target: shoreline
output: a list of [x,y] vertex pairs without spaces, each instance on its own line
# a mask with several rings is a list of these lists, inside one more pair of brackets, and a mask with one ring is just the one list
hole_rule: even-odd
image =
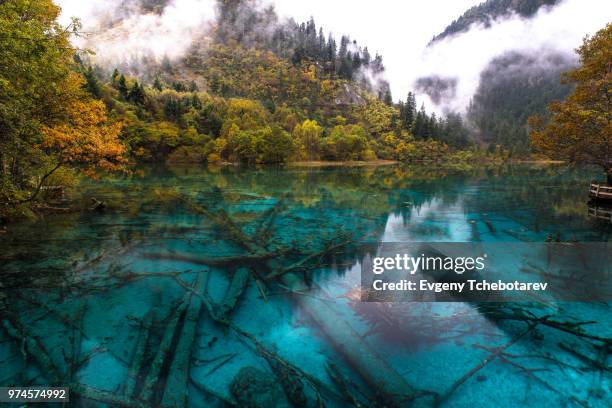
[[393,160],[383,160],[361,161],[304,161],[290,162],[286,163],[286,167],[352,167],[375,166],[385,166],[401,164],[401,162]]

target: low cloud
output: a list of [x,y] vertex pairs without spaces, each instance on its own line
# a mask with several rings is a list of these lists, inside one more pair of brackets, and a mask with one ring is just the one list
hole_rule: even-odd
[[[587,2],[576,0],[565,0],[553,9],[542,8],[535,17],[528,19],[515,15],[497,22],[488,28],[482,25],[473,25],[469,31],[435,43],[427,49],[416,63],[417,67],[417,74],[413,80],[414,86],[422,91],[416,96],[425,101],[428,107],[442,113],[448,111],[465,112],[479,84],[481,74],[492,60],[510,51],[532,56],[546,64],[554,63],[555,59],[545,58],[537,58],[538,55],[561,55],[566,56],[558,61],[567,65],[568,61],[577,63],[577,57],[574,51],[581,43],[586,34],[591,35],[605,26],[612,12],[612,3],[604,0],[594,0]],[[428,87],[418,86],[428,79],[422,78],[456,78],[456,92],[450,98],[435,92],[430,94]]]
[[[83,24],[84,35],[74,41],[76,46],[92,50],[96,55],[96,62],[100,64],[116,64],[129,63],[144,58],[152,58],[159,61],[165,56],[174,59],[182,57],[196,39],[200,39],[208,32],[216,14],[216,0],[178,0],[141,2],[136,0],[87,0],[55,0],[62,9],[61,21],[65,23],[72,17],[78,17]],[[156,8],[153,3],[160,3]]]

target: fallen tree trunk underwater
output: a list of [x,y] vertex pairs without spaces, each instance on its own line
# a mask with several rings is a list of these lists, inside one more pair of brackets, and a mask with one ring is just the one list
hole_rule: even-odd
[[[426,400],[431,398],[431,394],[426,394],[426,398],[421,398],[425,395],[416,388],[412,386],[371,347],[330,305],[310,297],[292,295],[293,302],[308,314],[330,342],[371,388],[383,403],[389,406],[423,406]],[[224,211],[219,217],[212,211],[200,204],[194,203],[181,196],[180,202],[184,203],[189,209],[206,217],[217,227],[226,233],[225,238],[239,246],[249,254],[261,254],[267,252],[266,248],[245,234],[231,219]],[[272,258],[266,262],[266,266],[273,271],[284,271],[278,274],[281,283],[293,291],[298,292],[309,291],[308,287],[300,276],[284,268],[277,259]],[[304,263],[298,263],[296,269]]]

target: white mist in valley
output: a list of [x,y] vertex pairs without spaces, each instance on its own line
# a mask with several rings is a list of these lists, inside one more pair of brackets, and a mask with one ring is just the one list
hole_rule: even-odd
[[427,95],[420,93],[416,96],[430,108],[439,112],[452,111],[464,112],[468,105],[478,86],[481,73],[493,59],[512,51],[528,55],[544,64],[550,64],[551,60],[547,55],[562,54],[576,61],[575,49],[579,46],[586,35],[591,35],[606,25],[612,16],[612,2],[604,0],[566,0],[551,9],[544,7],[534,16],[528,19],[515,15],[505,19],[496,21],[488,28],[478,25],[472,26],[469,31],[445,39],[425,48],[421,56],[413,61],[414,67],[411,71],[413,84],[421,77],[436,77],[454,80],[456,84],[454,91],[442,95],[436,103]]
[[82,21],[84,34],[74,40],[77,46],[91,50],[95,53],[96,63],[106,65],[128,63],[144,58],[154,58],[159,61],[166,56],[173,60],[184,56],[194,41],[203,39],[216,15],[216,0],[179,0],[159,1],[162,5],[156,10],[147,10],[142,8],[142,2],[135,0],[54,0],[62,9],[61,21],[65,24],[69,22],[71,17],[77,17]]

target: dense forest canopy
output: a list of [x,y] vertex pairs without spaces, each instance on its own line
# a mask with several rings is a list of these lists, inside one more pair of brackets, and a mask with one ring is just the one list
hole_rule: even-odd
[[530,149],[527,121],[529,116],[546,113],[549,102],[564,100],[571,90],[571,86],[560,82],[561,73],[574,65],[573,59],[563,54],[553,54],[531,55],[519,52],[509,52],[491,61],[485,70],[481,73],[479,85],[468,110],[469,120],[476,126],[478,139],[486,144],[501,145],[520,153],[527,153]]

